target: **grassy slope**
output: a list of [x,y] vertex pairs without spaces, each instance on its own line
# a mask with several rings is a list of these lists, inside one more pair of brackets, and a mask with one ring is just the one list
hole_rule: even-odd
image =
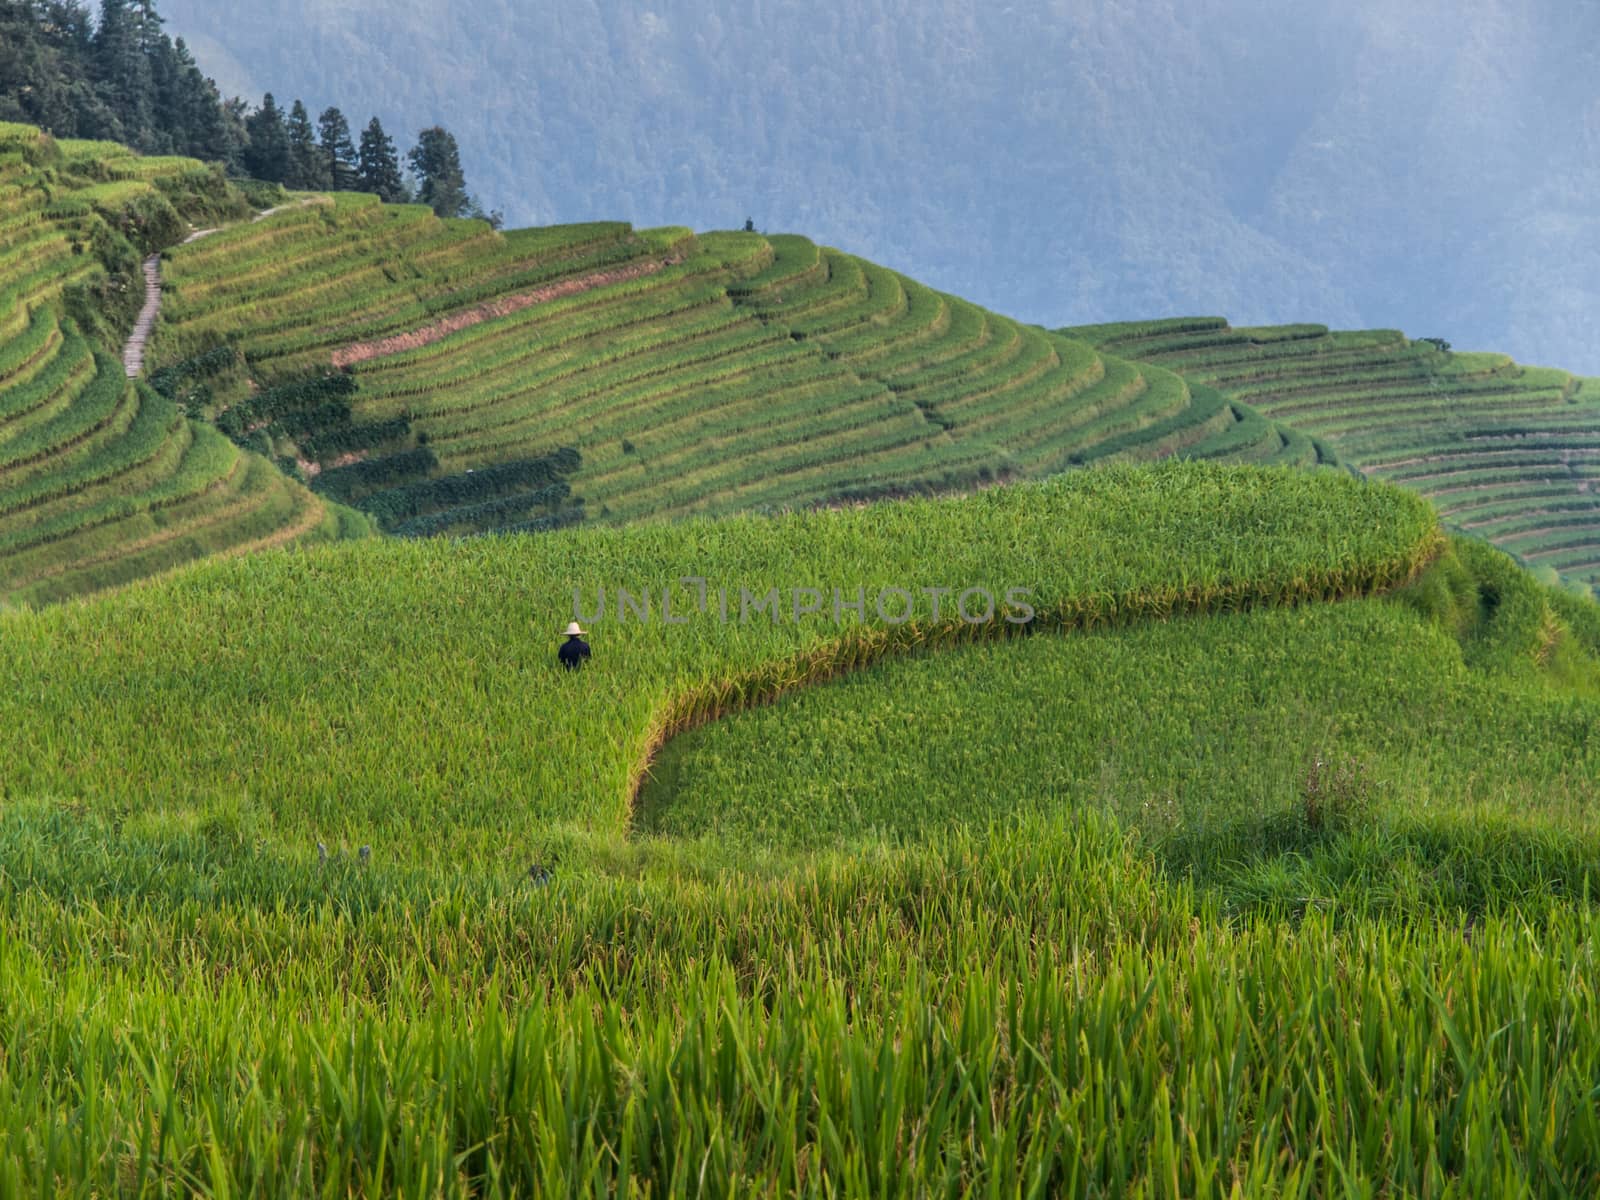
[[[1592,913],[1574,898],[1596,846],[1581,822],[1477,822],[1474,844],[1395,838],[1394,809],[1466,778],[1406,733],[1415,714],[1474,714],[1485,763],[1530,720],[1561,729],[1575,755],[1565,797],[1577,805],[1593,726],[1594,616],[1480,560],[1438,562],[1397,601],[1279,609],[1261,600],[1366,592],[1438,550],[1429,514],[1405,494],[1335,476],[1177,468],[1078,475],[1051,486],[801,518],[579,532],[469,544],[372,544],[207,567],[102,601],[6,620],[8,802],[0,826],[0,1019],[7,1033],[0,1071],[0,1181],[35,1190],[49,1176],[129,1190],[160,1179],[267,1192],[608,1189],[620,1176],[663,1193],[1012,1191],[1342,1194],[1346,1179],[1421,1189],[1589,1188],[1600,1176]],[[730,673],[777,688],[840,659],[828,622],[731,634],[701,621],[669,628],[597,623],[597,663],[575,679],[554,673],[546,632],[565,617],[569,586],[703,574],[718,582],[828,581],[1032,580],[1043,608],[1129,620],[1210,604],[1252,612],[1016,640],[883,667],[843,691],[870,699],[888,681],[922,736],[868,722],[831,687],[693,739],[732,739],[750,767],[729,794],[768,808],[811,768],[748,740],[774,714],[844,723],[821,744],[849,750],[875,825],[917,837],[818,854],[627,836],[628,783],[672,695],[725,706]],[[1318,894],[1258,885],[1252,905],[1162,874],[1154,849],[1076,811],[1105,790],[1073,760],[1089,743],[1058,720],[1120,721],[1180,755],[1196,723],[1217,733],[1189,759],[1214,786],[1187,793],[1185,815],[1229,814],[1237,781],[1275,803],[1303,763],[1292,739],[1281,762],[1260,747],[1308,715],[1333,721],[1361,717],[1342,737],[1374,738],[1414,767],[1368,837],[1339,817],[1317,833],[1263,824],[1242,848],[1343,861],[1343,886]],[[1047,787],[984,833],[949,823],[964,777],[982,806],[984,754],[940,702],[1007,734]],[[1492,767],[1535,789],[1561,779],[1551,747]],[[1112,754],[1133,789],[1193,778],[1138,754]],[[1108,711],[1075,707],[1057,685],[1097,688]],[[1265,728],[1245,711],[1276,703],[1292,718]],[[548,887],[520,873],[561,853]],[[1296,655],[1328,659],[1317,690]]]
[[[1069,809],[1105,808],[1167,854],[1204,855],[1213,874],[1265,844],[1317,846],[1318,825],[1463,827],[1482,820],[1529,832],[1572,832],[1600,851],[1600,641],[1582,627],[1563,626],[1563,603],[1494,550],[1459,542],[1428,579],[1401,597],[1151,624],[1069,638],[1034,638],[888,662],[834,684],[696,731],[668,745],[641,800],[646,826],[676,836],[711,837],[737,845],[850,846],[864,840],[934,837],[956,822],[978,825]],[[1454,573],[1457,595],[1429,595]]]
[[212,429],[188,422],[169,401],[127,380],[113,352],[144,289],[138,263],[147,239],[177,237],[185,216],[201,219],[229,216],[235,203],[223,182],[200,164],[180,159],[140,159],[110,144],[51,141],[27,126],[0,126],[0,442],[0,603],[49,601],[151,575],[199,557],[337,534],[338,514],[260,460],[244,458]]
[[[73,355],[92,357],[55,318],[65,282],[94,283],[98,266],[71,252],[73,222],[100,222],[206,173],[181,159],[139,159],[112,145],[82,143],[56,151],[33,130],[11,127],[8,184],[0,198],[0,282],[27,293],[0,348],[0,396],[31,416],[16,426],[20,478],[0,462],[0,590],[12,601],[49,601],[138,578],[205,554],[362,532],[366,524],[333,501],[361,505],[389,530],[410,536],[830,505],[892,495],[965,490],[1101,461],[1179,457],[1310,466],[1338,461],[1322,431],[1355,434],[1257,384],[1261,365],[1354,369],[1352,388],[1437,387],[1440,369],[1367,335],[1330,339],[1313,327],[1234,334],[1204,320],[1088,330],[1084,336],[1141,357],[1130,362],[1080,340],[1020,324],[803,237],[634,229],[614,222],[497,234],[479,221],[440,221],[421,206],[383,206],[366,196],[302,197],[261,222],[200,208],[182,214],[225,229],[166,252],[167,298],[148,358],[169,399],[116,383],[107,362],[72,372]],[[1551,500],[1551,470],[1580,477],[1586,442],[1542,411],[1513,454],[1493,455],[1505,495],[1477,481],[1461,522],[1564,569],[1582,569],[1591,531],[1586,493]],[[1519,414],[1557,384],[1461,356],[1446,381],[1483,399],[1515,391]],[[312,484],[320,499],[235,455],[184,415],[220,419],[232,437]],[[1391,460],[1396,479],[1442,469],[1447,441],[1481,433],[1456,421],[1410,458]],[[350,370],[354,395],[274,391],[337,368]],[[39,176],[51,154],[52,204],[47,218]],[[1224,387],[1192,386],[1163,363]]]
[[1071,329],[1104,349],[1179,371],[1196,384],[1214,387],[1328,443],[1352,465],[1430,496],[1451,526],[1494,543],[1554,579],[1558,573],[1585,586],[1600,586],[1600,383],[1562,371],[1519,366],[1501,354],[1451,354],[1393,331],[1334,333],[1315,325],[1234,330],[1218,318],[1195,318]]
[[[1042,623],[1091,624],[1182,611],[1354,594],[1406,577],[1434,548],[1433,516],[1414,498],[1340,477],[1172,466],[1150,473],[1122,467],[952,499],[826,513],[588,531],[469,543],[356,543],[322,553],[218,564],[153,587],[8,623],[3,654],[13,686],[0,700],[0,752],[9,764],[7,794],[79,797],[116,812],[243,806],[250,821],[303,855],[317,839],[374,843],[386,856],[435,857],[443,829],[451,855],[500,864],[521,862],[538,833],[561,821],[615,834],[625,826],[634,779],[650,747],[667,729],[895,647],[1005,631],[1007,624],[965,625],[946,602],[937,622],[924,595],[915,621],[894,626],[847,612],[792,619],[792,589],[811,587],[876,597],[882,587],[986,587],[995,596],[1026,586]],[[574,587],[591,613],[601,586],[611,595],[608,615],[596,625],[597,665],[576,680],[550,671],[559,630],[571,617]],[[693,575],[709,580],[711,611],[683,626],[618,619],[617,588],[659,596],[670,585],[678,613],[694,610]],[[741,591],[783,590],[784,619],[717,620],[715,590],[726,587],[737,619]]]
[[[490,488],[484,467],[541,458],[566,445],[583,457],[569,484],[590,521],[801,507],[896,494],[957,490],[1113,458],[1144,460],[1172,455],[1310,465],[1322,460],[1314,444],[1210,393],[1194,395],[1177,375],[1107,359],[1083,344],[1007,319],[805,238],[598,225],[496,234],[477,222],[439,222],[420,209],[381,208],[364,196],[310,203],[173,251],[166,269],[171,291],[155,353],[160,362],[177,365],[221,343],[238,347],[256,380],[269,385],[343,365],[360,385],[350,402],[356,421],[376,434],[356,447],[365,465],[411,463],[349,495],[357,504],[383,504],[375,490],[452,480],[421,516],[430,531],[514,527],[528,515],[514,479]],[[316,461],[318,488],[346,488],[349,442],[319,456],[305,439],[280,430],[263,449]]]
[[[109,143],[54,144],[34,129],[6,128],[0,178],[0,287],[15,301],[0,351],[0,588],[6,602],[46,603],[157,573],[199,556],[364,533],[368,523],[341,504],[360,505],[388,530],[408,536],[829,505],[892,495],[960,491],[1099,461],[1190,457],[1312,465],[1329,457],[1310,441],[1212,393],[1193,393],[1176,374],[1105,358],[1083,343],[1028,327],[802,237],[634,229],[614,222],[497,234],[480,221],[440,221],[422,206],[383,206],[365,195],[303,196],[254,221],[219,177],[185,159],[143,159]],[[141,288],[139,256],[162,248],[166,298],[146,356],[157,391],[123,382],[107,352],[126,329]],[[208,421],[280,470],[240,456],[192,416]],[[301,384],[348,369],[356,394]],[[68,307],[95,326],[82,335],[61,317]],[[207,226],[207,236],[179,246],[190,222]]]

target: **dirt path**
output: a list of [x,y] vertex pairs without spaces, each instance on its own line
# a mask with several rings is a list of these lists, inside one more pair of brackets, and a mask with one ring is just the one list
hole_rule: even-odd
[[[123,351],[123,364],[127,378],[136,378],[142,373],[146,346],[160,310],[162,295],[160,268],[160,254],[147,257],[142,265],[145,282],[145,301]],[[219,231],[214,228],[192,232],[181,244],[185,245]]]
[[272,207],[259,213],[252,218],[252,223],[258,223],[278,213],[311,205],[330,202],[328,197],[319,195]]
[[675,258],[667,258],[569,279],[540,288],[482,304],[418,329],[373,341],[355,343],[332,352],[332,365],[340,368],[436,343],[451,334],[495,318],[506,316],[535,305],[582,293],[611,284],[641,278],[658,272],[682,260]]
[[127,378],[136,378],[142,373],[145,348],[160,308],[161,298],[160,271],[160,255],[149,256],[144,262],[143,267],[146,288],[145,301],[123,352],[123,363]]

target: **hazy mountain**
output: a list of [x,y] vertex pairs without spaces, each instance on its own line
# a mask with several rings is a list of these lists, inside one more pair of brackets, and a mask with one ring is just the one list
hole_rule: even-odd
[[517,224],[619,217],[645,223],[792,230],[877,259],[993,307],[1048,325],[1194,311],[1225,313],[1240,322],[1315,320],[1341,325],[1390,325],[1600,374],[1600,6],[1553,0],[1340,0],[1308,7],[1258,0],[1142,0],[971,5],[942,0],[479,0],[261,0],[247,7],[207,0],[166,0],[162,11],[227,89],[342,104],[355,120],[375,112],[403,142],[436,120],[457,133],[473,189]]

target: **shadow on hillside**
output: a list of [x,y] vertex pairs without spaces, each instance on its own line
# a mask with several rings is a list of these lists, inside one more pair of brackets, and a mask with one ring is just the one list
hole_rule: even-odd
[[1515,911],[1534,921],[1550,906],[1595,902],[1600,882],[1600,836],[1561,829],[1532,829],[1502,817],[1467,812],[1427,821],[1407,818],[1310,826],[1299,811],[1237,820],[1203,830],[1174,833],[1146,843],[1168,877],[1192,879],[1199,890],[1215,897],[1229,915],[1237,917],[1324,909],[1346,916],[1383,914],[1398,918],[1456,913],[1468,918]]

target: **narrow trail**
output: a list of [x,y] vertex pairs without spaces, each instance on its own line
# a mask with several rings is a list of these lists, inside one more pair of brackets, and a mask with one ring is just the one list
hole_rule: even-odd
[[280,205],[269,208],[259,213],[253,217],[251,223],[258,223],[278,213],[314,204],[330,202],[328,197],[319,195]]
[[[123,352],[122,358],[126,376],[131,379],[136,378],[142,373],[146,346],[161,307],[162,293],[160,269],[160,253],[147,257],[142,265],[145,282],[145,300]],[[212,228],[191,233],[181,244],[188,244],[219,230]]]
[[[122,357],[126,376],[131,379],[142,375],[146,347],[160,311],[162,296],[159,253],[146,258],[143,264],[143,273],[145,281],[145,301],[125,346]],[[251,219],[251,223],[258,223],[280,212],[326,202],[327,197],[313,196],[267,209],[257,214]],[[219,232],[219,228],[209,228],[190,233],[180,244],[187,245],[209,235]]]
[[126,376],[131,379],[142,374],[145,348],[160,308],[161,298],[160,269],[160,255],[148,256],[143,265],[146,294],[144,303],[123,352],[123,362]]

